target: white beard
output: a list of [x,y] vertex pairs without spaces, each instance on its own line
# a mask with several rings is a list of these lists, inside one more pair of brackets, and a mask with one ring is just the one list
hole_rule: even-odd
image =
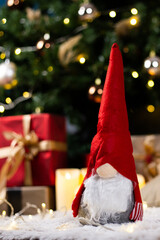
[[[133,185],[131,181],[120,174],[118,172],[115,177],[106,179],[100,177],[96,174],[85,180],[84,184],[85,188],[82,197],[81,202],[80,213],[83,208],[87,211],[86,217],[90,219],[104,224],[108,222],[126,222],[126,212],[127,214],[127,218],[129,222],[129,216],[133,207],[133,201],[134,203],[133,194]],[[120,219],[120,214],[121,216],[122,219]]]

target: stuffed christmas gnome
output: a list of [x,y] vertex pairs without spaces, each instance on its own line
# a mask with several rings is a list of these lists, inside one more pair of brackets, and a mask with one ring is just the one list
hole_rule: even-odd
[[86,175],[82,184],[72,204],[73,216],[75,217],[78,215],[80,222],[84,224],[89,224],[96,225],[110,223],[122,223],[131,221],[142,220],[143,212],[143,207],[136,173],[134,160],[132,154],[132,144],[129,129],[127,112],[125,100],[123,68],[123,63],[121,53],[117,44],[115,43],[112,47],[110,55],[110,59],[103,92],[98,119],[97,132],[92,141],[89,161]]

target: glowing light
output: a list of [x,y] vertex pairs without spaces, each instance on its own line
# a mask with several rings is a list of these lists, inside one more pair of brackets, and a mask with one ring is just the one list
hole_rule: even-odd
[[50,34],[49,33],[45,33],[44,36],[44,37],[45,40],[49,40],[50,38]]
[[133,226],[134,225],[128,225],[126,229],[126,230],[128,233],[132,233],[134,229]]
[[44,203],[41,204],[43,210],[46,209],[46,204]]
[[152,80],[148,80],[147,86],[151,88],[154,87],[154,81]]
[[88,14],[91,14],[93,11],[94,10],[90,7],[89,6],[86,10],[87,15]]
[[81,63],[79,64],[84,64],[86,60],[85,57],[80,57],[79,62]]
[[103,88],[102,90],[101,88],[97,90],[97,92],[100,96],[103,92]]
[[10,104],[12,101],[10,97],[7,97],[5,100],[7,104]]
[[2,21],[3,24],[6,24],[7,20],[6,18],[3,18]]
[[138,78],[139,76],[138,72],[134,71],[132,73],[132,77],[134,78]]
[[139,174],[137,174],[137,176],[140,190],[143,186],[144,188],[145,183],[145,179],[143,175]]
[[7,5],[10,7],[14,5],[14,0],[8,0]]
[[2,216],[5,217],[6,215],[6,211],[4,209],[2,212]]
[[49,66],[48,69],[49,72],[52,72],[53,70],[53,66]]
[[81,6],[79,10],[78,9],[78,13],[80,16],[84,15],[85,11],[85,7]]
[[50,46],[50,43],[45,43],[45,48],[48,48],[46,49],[50,48],[51,44]]
[[114,11],[110,11],[109,14],[110,17],[112,18],[116,17],[116,12]]
[[26,91],[24,92],[23,93],[23,97],[26,98],[30,97],[30,93]]
[[96,89],[93,85],[92,87],[89,88],[89,94],[92,95],[95,93]]
[[42,49],[44,45],[44,41],[43,40],[39,40],[41,41],[38,41],[36,47],[37,45],[37,49]]
[[130,19],[130,23],[133,27],[134,26],[137,24],[137,19],[134,17]]
[[63,21],[63,23],[67,25],[68,23],[69,25],[70,19],[69,18],[65,18]]
[[143,203],[143,208],[144,210],[147,209],[148,206],[146,202],[144,200]]
[[31,221],[32,218],[32,215],[28,215],[28,217]]
[[131,12],[133,15],[137,15],[138,14],[138,10],[136,8],[132,8],[131,11]]
[[3,105],[0,105],[0,113],[2,113],[6,110],[5,109]]
[[54,211],[51,209],[49,209],[49,214],[52,215],[53,215]]
[[155,107],[152,105],[148,105],[147,107],[147,111],[151,113],[155,111]]
[[41,113],[41,108],[40,107],[36,107],[35,110],[36,113]]
[[5,84],[4,87],[6,90],[10,90],[12,87],[12,85],[8,83],[9,84]]
[[17,85],[18,84],[18,80],[17,79],[13,79],[15,80],[12,80],[11,84],[13,87]]
[[71,180],[71,174],[67,172],[65,175],[65,178],[69,180],[70,178]]
[[95,81],[95,82],[96,85],[100,85],[101,83],[101,79],[100,78],[96,78]]
[[3,59],[7,56],[6,55],[5,53],[1,53],[0,58]]
[[145,60],[144,65],[145,68],[150,68],[151,66],[151,61],[149,60]]
[[21,53],[21,49],[20,48],[16,48],[18,49],[15,49],[15,54],[18,55]]
[[0,31],[0,36],[1,38],[4,34],[4,32],[2,31]]
[[156,60],[152,62],[152,66],[156,68],[157,68],[159,64],[158,65],[158,60],[157,62]]
[[19,0],[14,0],[14,4],[17,5],[19,4]]

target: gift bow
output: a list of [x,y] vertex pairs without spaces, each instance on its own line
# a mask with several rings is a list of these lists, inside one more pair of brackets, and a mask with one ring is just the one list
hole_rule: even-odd
[[16,172],[24,158],[25,160],[25,177],[24,184],[27,185],[32,185],[31,163],[30,162],[39,152],[44,151],[54,151],[52,150],[66,151],[67,147],[66,143],[54,141],[52,140],[45,140],[39,141],[37,136],[35,132],[30,130],[31,115],[24,115],[22,120],[23,128],[23,135],[19,134],[15,132],[4,132],[4,137],[8,140],[12,140],[10,145],[9,147],[5,147],[0,149],[0,158],[4,158],[7,157],[6,161],[2,167],[0,173],[0,185],[4,185],[3,183],[10,179]]

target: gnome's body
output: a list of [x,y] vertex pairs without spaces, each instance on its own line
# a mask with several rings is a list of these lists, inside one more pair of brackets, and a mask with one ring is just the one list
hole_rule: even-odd
[[90,156],[86,175],[82,184],[73,202],[72,207],[74,217],[78,216],[81,223],[86,224],[92,224],[94,225],[110,223],[120,223],[132,221],[142,220],[143,212],[142,202],[136,173],[134,160],[132,154],[133,151],[129,129],[127,112],[125,100],[123,68],[123,63],[121,54],[117,44],[113,44],[111,51],[109,65],[104,86],[102,98],[99,112],[97,129],[97,133],[94,137],[91,144]]

